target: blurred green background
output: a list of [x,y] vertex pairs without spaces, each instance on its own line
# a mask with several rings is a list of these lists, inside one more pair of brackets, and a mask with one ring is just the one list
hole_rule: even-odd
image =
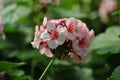
[[60,0],[60,4],[56,5],[55,3],[51,3],[46,5],[41,5],[39,0],[3,0],[3,7],[0,11],[0,15],[2,16],[2,23],[4,28],[4,32],[6,36],[6,38],[4,41],[1,37],[0,40],[0,72],[5,72],[2,77],[1,75],[0,80],[38,80],[38,79],[46,67],[50,60],[51,59],[45,56],[46,55],[41,55],[37,49],[33,49],[32,45],[30,44],[33,40],[34,36],[34,31],[35,25],[39,25],[40,26],[43,20],[44,16],[48,17],[50,19],[55,18],[74,17],[79,19],[86,23],[89,29],[93,29],[95,32],[95,38],[91,46],[93,50],[89,59],[89,62],[85,64],[77,64],[73,61],[71,59],[61,60],[55,60],[54,64],[52,66],[48,71],[44,78],[44,80],[120,80],[120,67],[116,68],[116,67],[120,65],[120,10],[119,8],[120,0],[117,0],[118,5],[118,9],[112,12],[109,16],[109,20],[105,23],[102,22],[99,17],[98,12],[101,0]]

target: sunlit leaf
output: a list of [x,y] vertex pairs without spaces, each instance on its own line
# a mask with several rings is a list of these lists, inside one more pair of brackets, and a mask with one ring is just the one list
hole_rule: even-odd
[[91,47],[99,53],[102,54],[110,52],[112,53],[116,53],[120,52],[120,37],[119,39],[120,31],[120,27],[118,26],[113,26],[115,27],[111,27],[107,29],[105,33],[102,33],[96,36],[91,46],[93,46]]

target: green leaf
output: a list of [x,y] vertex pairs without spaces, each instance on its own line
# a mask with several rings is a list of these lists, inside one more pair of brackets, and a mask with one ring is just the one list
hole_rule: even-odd
[[116,11],[111,14],[114,16],[115,15],[119,15],[120,14],[120,10]]
[[20,5],[19,7],[18,5],[14,3],[15,4],[12,4],[2,9],[0,13],[1,16],[5,18],[4,19],[3,22],[2,20],[3,24],[10,23],[8,24],[14,23],[21,18],[23,18],[29,15],[31,11],[31,9],[26,6]]
[[116,80],[112,77],[108,78],[106,79],[108,80]]
[[112,77],[116,80],[120,80],[120,66],[118,66],[113,72],[111,77]]
[[[69,17],[73,16],[71,17],[82,18],[86,18],[88,16],[86,14],[79,11],[79,8],[77,4],[72,10],[70,10],[58,7],[49,7],[48,11],[48,15],[49,15],[55,18]],[[74,10],[74,8],[75,8],[75,9]],[[54,13],[54,14],[53,15],[53,13]],[[73,15],[74,14],[76,15]]]
[[91,46],[95,51],[96,49],[96,52],[101,54],[110,53],[108,52],[113,53],[119,53],[120,51],[120,37],[119,39],[120,31],[120,26],[113,26],[115,27],[111,27],[107,29],[105,33],[102,33],[96,36],[94,40],[91,45]]
[[78,0],[61,0],[60,2],[60,6],[66,9],[71,9],[72,8],[74,4],[78,3]]
[[5,61],[0,61],[0,71],[4,71],[15,68],[21,66],[26,64],[22,62],[23,63],[16,63]]
[[8,74],[11,76],[15,76],[20,77],[26,74],[25,73],[23,70],[15,69],[13,70],[11,70],[7,71],[7,75]]
[[111,77],[106,79],[109,80],[120,80],[120,66],[119,66],[116,68],[115,69],[113,72]]

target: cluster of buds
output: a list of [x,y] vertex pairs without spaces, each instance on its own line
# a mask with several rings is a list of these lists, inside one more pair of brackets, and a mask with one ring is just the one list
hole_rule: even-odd
[[54,4],[59,5],[60,1],[61,0],[40,0],[40,4],[44,6],[51,3],[56,3]]
[[47,20],[46,16],[43,21],[43,23],[40,27],[40,29],[37,25],[35,28],[35,34],[34,41],[30,43],[34,46],[32,47],[39,49],[41,54],[44,54],[49,57],[53,57],[54,56],[60,59],[69,56],[75,60],[75,61],[79,63],[81,62],[85,62],[91,50],[90,48],[90,44],[93,39],[94,35],[94,31],[93,30],[89,31],[86,25],[86,24],[79,20],[74,18],[67,18],[51,20]]
[[111,12],[117,9],[117,1],[115,0],[102,0],[100,4],[99,11],[99,15],[102,22],[107,22],[108,21],[108,17]]

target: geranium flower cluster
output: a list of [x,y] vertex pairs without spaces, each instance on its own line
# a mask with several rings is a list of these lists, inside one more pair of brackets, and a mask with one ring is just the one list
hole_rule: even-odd
[[70,56],[72,58],[77,62],[79,63],[80,62],[85,62],[87,58],[88,57],[91,50],[89,47],[92,40],[93,40],[94,36],[94,32],[93,30],[89,31],[86,25],[86,24],[79,20],[74,18],[68,18],[48,20],[47,19],[45,16],[43,23],[40,27],[40,29],[37,25],[35,28],[35,35],[34,40],[31,44],[34,46],[32,47],[39,49],[41,54],[44,54],[49,57],[53,57],[54,56],[61,59],[62,58],[67,57],[65,56]]

